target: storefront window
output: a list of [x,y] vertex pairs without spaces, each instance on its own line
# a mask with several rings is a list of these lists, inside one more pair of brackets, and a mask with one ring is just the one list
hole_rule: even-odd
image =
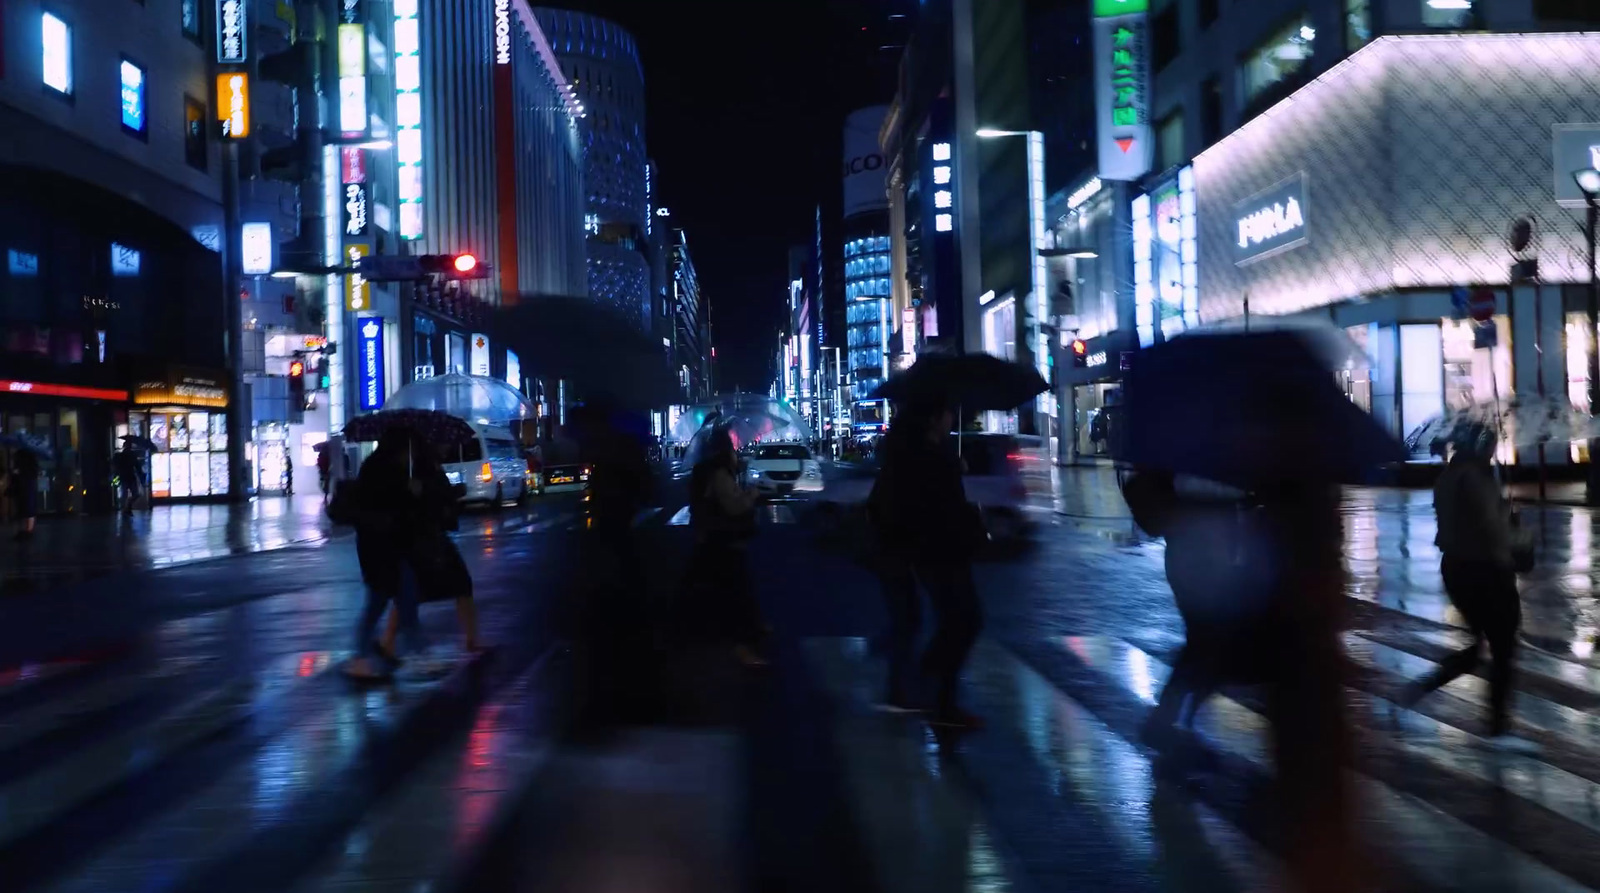
[[1316,32],[1307,19],[1302,18],[1295,21],[1270,37],[1249,54],[1241,66],[1241,85],[1246,103],[1271,86],[1287,78],[1305,66],[1311,60]]
[[1370,0],[1345,0],[1346,44],[1346,52],[1352,52],[1366,45],[1372,39],[1370,4]]

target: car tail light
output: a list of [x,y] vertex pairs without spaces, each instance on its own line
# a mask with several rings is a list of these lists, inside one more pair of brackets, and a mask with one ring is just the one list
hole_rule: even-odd
[[480,481],[485,483],[492,482],[494,476],[491,464],[487,461],[482,464],[479,477]]

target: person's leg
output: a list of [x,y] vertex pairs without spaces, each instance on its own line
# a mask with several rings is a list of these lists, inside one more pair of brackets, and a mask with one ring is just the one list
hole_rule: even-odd
[[923,660],[924,671],[934,678],[937,687],[935,703],[936,715],[955,721],[964,717],[957,704],[960,673],[981,629],[981,611],[970,564],[919,566],[917,575],[927,589],[935,616],[935,633]]
[[1496,569],[1493,574],[1485,579],[1484,632],[1491,652],[1491,666],[1489,678],[1491,690],[1491,734],[1497,737],[1511,733],[1510,706],[1513,689],[1514,664],[1520,620],[1520,598],[1514,573],[1508,569]]
[[1449,598],[1468,625],[1473,635],[1472,644],[1442,659],[1437,669],[1407,686],[1400,700],[1402,706],[1410,707],[1423,697],[1459,677],[1474,671],[1479,663],[1481,647],[1485,636],[1485,614],[1484,583],[1481,566],[1447,558],[1441,562],[1442,577]]
[[379,647],[382,655],[388,658],[396,657],[396,643],[399,627],[399,611],[389,611],[386,618],[384,631],[380,640]]
[[908,707],[915,703],[914,690],[914,655],[917,637],[921,624],[921,597],[909,564],[899,559],[885,559],[879,573],[888,621],[887,643],[888,673],[886,703],[893,707]]
[[455,599],[456,612],[464,635],[464,647],[469,652],[477,652],[482,646],[479,637],[478,617],[474,599],[470,596],[462,596]]

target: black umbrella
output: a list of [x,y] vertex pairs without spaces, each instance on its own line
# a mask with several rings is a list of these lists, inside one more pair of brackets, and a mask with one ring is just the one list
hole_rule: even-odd
[[343,431],[345,439],[352,442],[373,442],[381,440],[384,434],[391,430],[400,429],[416,435],[426,442],[445,447],[460,447],[473,441],[476,435],[472,427],[463,419],[433,410],[401,409],[381,411],[351,418],[346,424]]
[[646,331],[643,316],[623,312],[591,298],[551,295],[525,294],[498,312],[498,327],[506,344],[517,352],[522,370],[528,375],[568,380],[581,396],[601,397],[626,408],[654,408],[681,401],[681,394],[660,338]]
[[121,441],[134,447],[148,452],[152,452],[156,450],[156,445],[149,438],[138,435],[125,435],[119,438]]
[[1378,466],[1407,459],[1406,447],[1348,399],[1334,381],[1334,372],[1317,348],[1300,334],[1285,330],[1255,333],[1187,334],[1135,354],[1124,383],[1123,428],[1112,435],[1116,457],[1131,464],[1193,475],[1244,488],[1300,480],[1366,482]]
[[924,355],[905,371],[886,380],[869,398],[916,404],[939,403],[966,410],[1001,411],[1016,408],[1048,389],[1048,383],[1031,367],[982,353]]

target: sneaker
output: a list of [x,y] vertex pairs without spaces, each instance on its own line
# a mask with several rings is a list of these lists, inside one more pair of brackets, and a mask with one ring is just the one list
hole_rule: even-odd
[[1534,755],[1540,753],[1542,747],[1536,742],[1510,734],[1501,734],[1486,739],[1486,745],[1489,749],[1503,753],[1527,755]]

